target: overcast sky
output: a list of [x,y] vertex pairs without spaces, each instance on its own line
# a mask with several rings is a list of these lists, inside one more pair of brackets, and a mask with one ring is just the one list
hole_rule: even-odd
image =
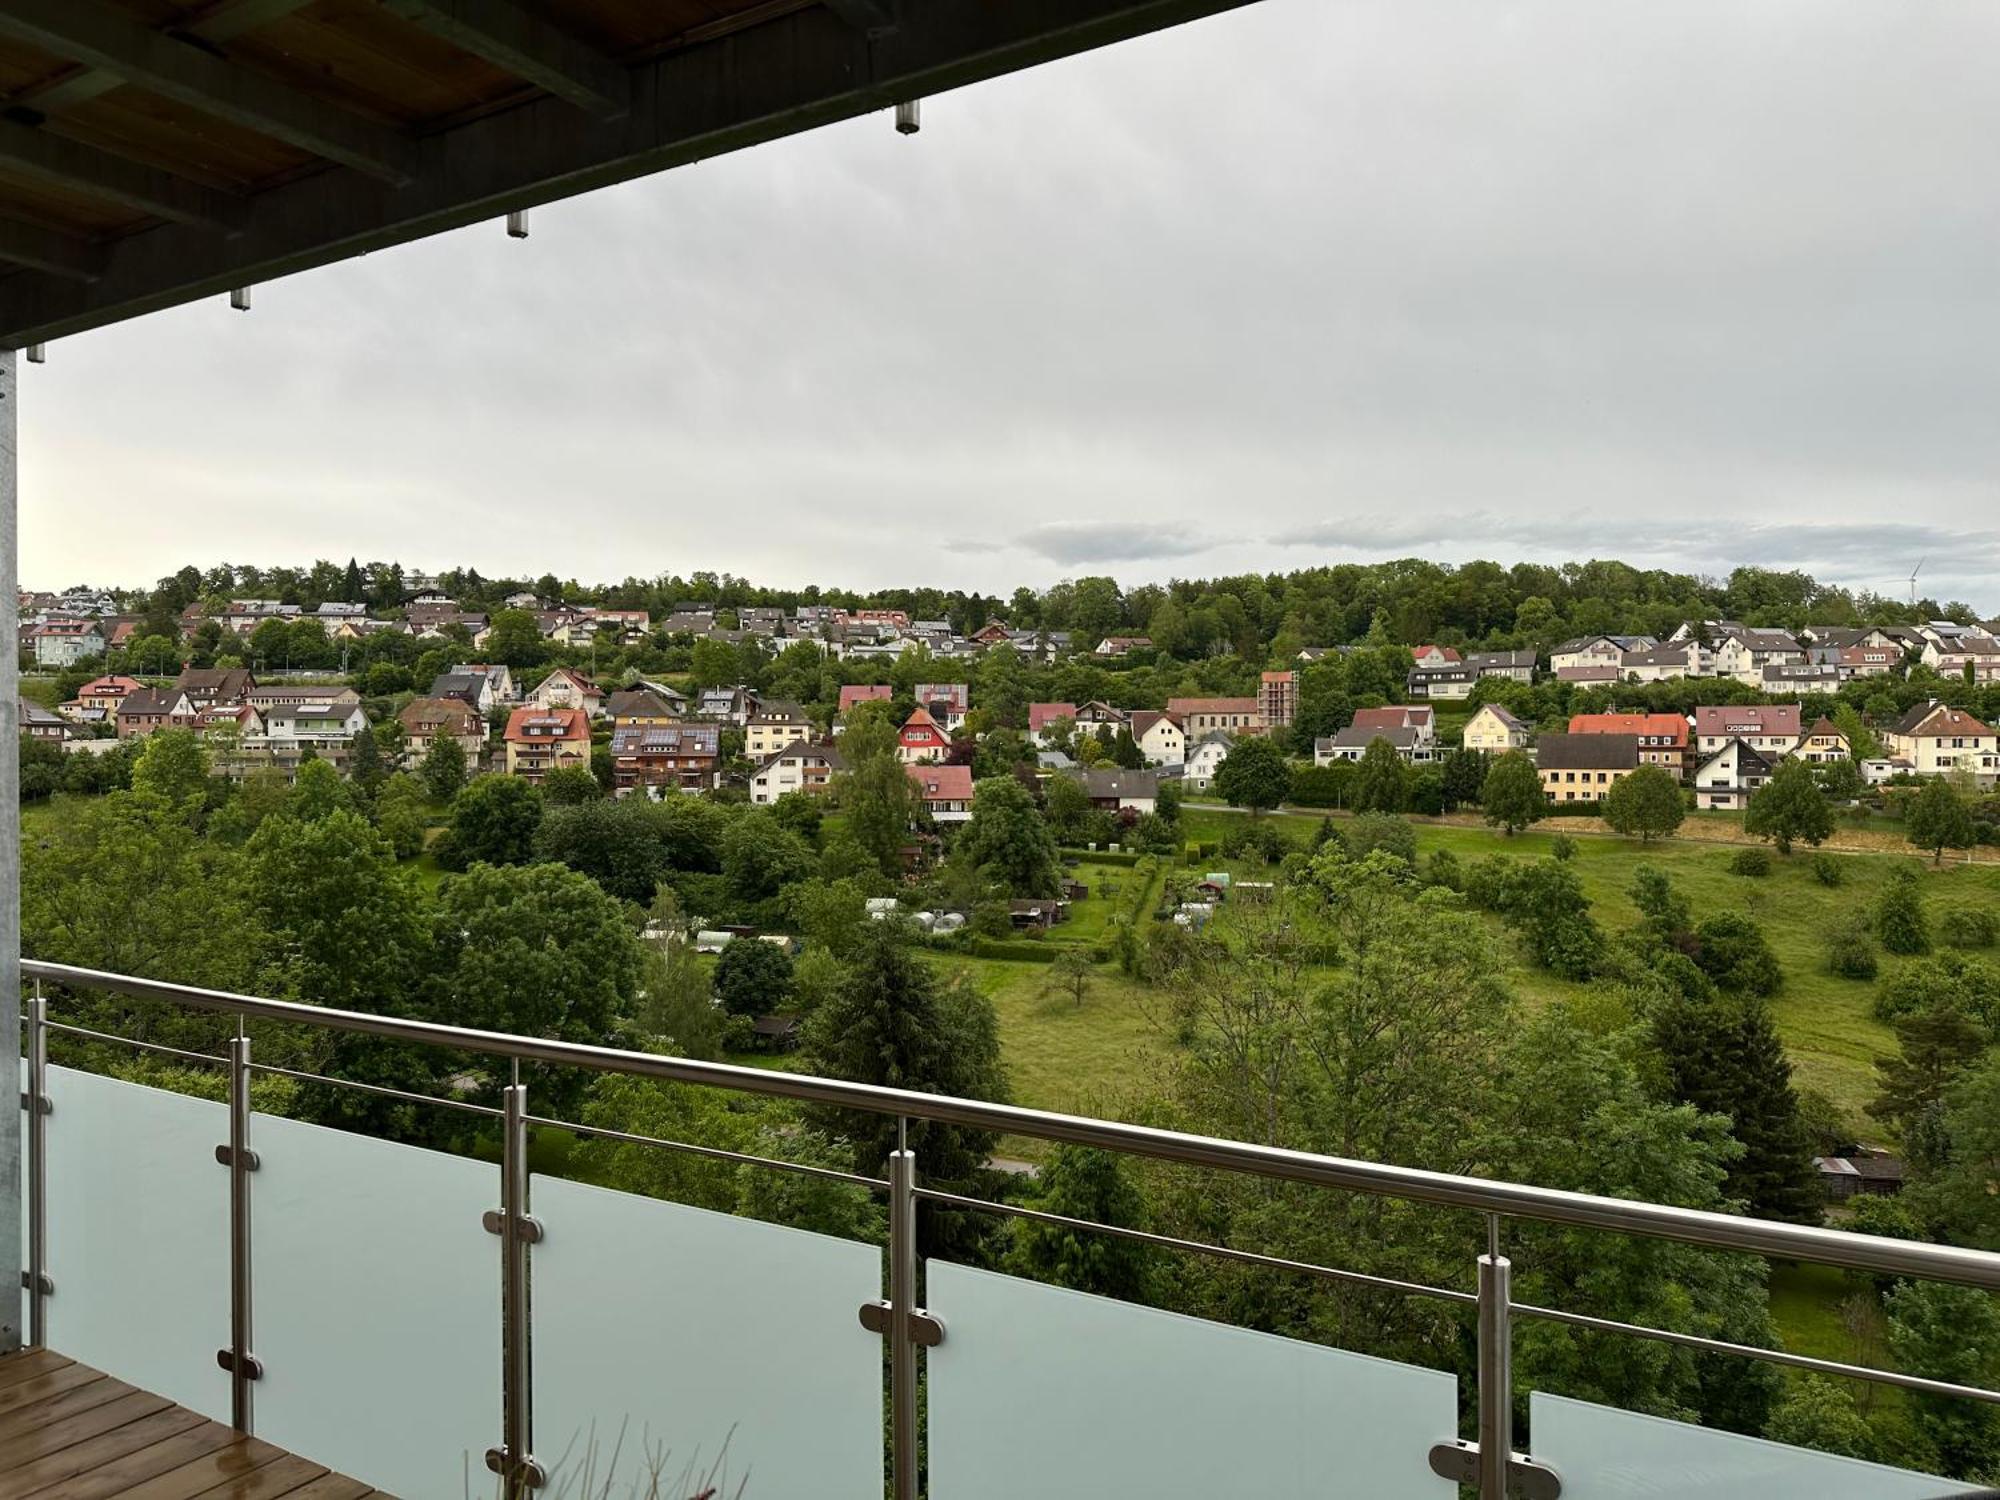
[[48,366],[23,368],[23,578],[32,585],[148,582],[183,562],[361,559],[598,579],[712,568],[779,585],[921,583],[1002,591],[1094,571],[1127,581],[1410,555],[1555,561],[1596,556],[1720,573],[1741,562],[1793,567],[1884,592],[1924,557],[1924,591],[2000,609],[2000,7],[1987,0],[1526,0],[1266,0],[1243,10],[927,102],[922,135],[902,139],[882,114],[536,211],[526,244],[490,224],[262,287],[247,317],[216,300],[52,345]]

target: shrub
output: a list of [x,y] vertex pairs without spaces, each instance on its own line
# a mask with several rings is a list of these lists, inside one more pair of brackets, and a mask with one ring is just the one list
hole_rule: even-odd
[[1891,879],[1878,900],[1875,912],[1876,933],[1885,951],[1901,955],[1921,955],[1931,951],[1931,940],[1928,922],[1914,872],[1903,868]]
[[1731,872],[1740,876],[1759,878],[1770,876],[1773,868],[1772,856],[1768,850],[1761,848],[1746,848],[1739,851],[1732,859],[1729,867]]
[[1943,910],[1938,921],[1938,934],[1944,943],[1956,948],[1989,948],[2000,942],[2000,911],[1980,906],[1956,906]]
[[1827,952],[1828,970],[1839,977],[1856,980],[1871,980],[1877,976],[1878,962],[1874,941],[1866,926],[1857,925],[1837,930],[1830,936]]
[[1723,990],[1763,996],[1777,992],[1783,986],[1783,971],[1757,923],[1737,913],[1723,912],[1702,921],[1693,934],[1696,950],[1692,956],[1699,967]]
[[1464,889],[1464,876],[1460,862],[1454,852],[1448,848],[1440,848],[1433,851],[1423,865],[1423,879],[1426,884],[1458,891]]
[[1290,850],[1290,844],[1274,823],[1257,819],[1244,819],[1222,839],[1221,851],[1225,857],[1235,858],[1260,857],[1267,863],[1276,863]]
[[1875,997],[1874,1014],[1887,1023],[1919,1011],[1951,1006],[1985,1023],[2000,1019],[2000,972],[1984,960],[1955,953],[1946,953],[1910,962],[1883,982]]
[[1578,848],[1576,840],[1569,835],[1558,833],[1551,839],[1550,857],[1560,861],[1568,861],[1574,858]]
[[1405,820],[1392,814],[1370,812],[1358,815],[1341,831],[1341,843],[1347,858],[1358,861],[1374,850],[1381,850],[1414,867],[1416,860],[1416,841],[1414,829]]
[[1825,887],[1838,887],[1844,883],[1845,872],[1839,858],[1828,853],[1820,852],[1813,855],[1811,862],[1811,869],[1815,879]]

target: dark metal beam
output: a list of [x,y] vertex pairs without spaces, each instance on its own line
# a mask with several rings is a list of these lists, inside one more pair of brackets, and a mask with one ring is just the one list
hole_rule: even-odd
[[245,68],[230,65],[186,41],[145,27],[100,0],[0,0],[0,33],[105,72],[210,115],[275,138],[399,186],[414,175],[415,144],[395,132]]
[[623,68],[561,29],[522,9],[514,0],[380,0],[385,8],[427,31],[517,77],[534,84],[603,120],[625,115],[630,105],[630,82]]
[[893,29],[894,21],[885,0],[822,0],[825,5],[848,25],[867,34],[878,35]]
[[0,282],[0,346],[20,348],[337,261],[818,127],[1252,3],[1238,0],[896,0],[894,33],[873,39],[858,35],[824,8],[807,9],[721,39],[663,55],[632,70],[634,108],[619,122],[594,121],[560,100],[544,98],[422,140],[418,178],[400,192],[351,173],[325,172],[265,191],[253,199],[250,223],[234,240],[169,225],[115,242],[105,276],[91,287],[69,287],[26,276]]
[[91,241],[20,220],[0,218],[0,262],[8,262],[79,282],[93,282],[103,275],[107,263],[107,253],[103,247]]
[[[179,24],[174,28],[179,34],[220,44],[303,8],[313,0],[221,0],[198,19]],[[7,98],[7,105],[52,111],[95,98],[121,85],[125,81],[114,74],[85,66],[43,83],[36,84]]]
[[175,221],[233,230],[242,227],[247,205],[243,199],[186,181],[173,175],[27,125],[0,119],[0,165],[13,175],[63,187]]

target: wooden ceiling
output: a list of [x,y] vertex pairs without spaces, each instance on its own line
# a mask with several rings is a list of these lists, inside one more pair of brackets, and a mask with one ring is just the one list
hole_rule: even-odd
[[1243,0],[0,0],[0,347],[21,347],[758,142],[1247,3]]

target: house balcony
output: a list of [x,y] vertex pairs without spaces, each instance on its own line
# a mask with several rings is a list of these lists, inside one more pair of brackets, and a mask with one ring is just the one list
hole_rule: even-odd
[[[1925,1395],[2000,1404],[2000,1393],[1609,1320],[1516,1299],[1507,1248],[1516,1226],[1541,1224],[2000,1290],[2000,1255],[1382,1165],[950,1097],[293,1004],[29,961],[24,1033],[26,1299],[32,1343],[177,1407],[330,1474],[300,1494],[455,1500],[472,1495],[1002,1500],[1025,1495],[1353,1500],[1620,1500],[1667,1496],[1715,1500],[1969,1500],[1977,1486],[1603,1406],[1515,1379],[1514,1331],[1529,1322],[1861,1380]],[[616,1074],[983,1129],[1458,1213],[1486,1244],[1438,1284],[1400,1281],[978,1199],[929,1182],[916,1152],[894,1151],[882,1177],[567,1123],[535,1113],[520,1065]],[[1471,1356],[1434,1369],[1191,1317],[920,1255],[920,1212],[1004,1214],[1153,1244],[1158,1255],[1250,1265],[1329,1296],[1337,1288],[1436,1305]],[[530,1167],[532,1136],[557,1130],[877,1195],[886,1205],[887,1247],[582,1184]],[[258,1060],[250,1031],[272,1021],[355,1033],[482,1058],[506,1084],[500,1106],[289,1072]],[[276,1074],[478,1117],[498,1162],[412,1147],[258,1111],[250,1085]],[[86,1031],[63,1019],[72,995],[93,990],[237,1018],[225,1057]],[[51,1044],[82,1059],[139,1048],[218,1075],[209,1098],[170,1092],[48,1060]],[[163,1496],[112,1477],[46,1494]],[[0,1500],[42,1493],[0,1465]],[[0,1363],[0,1455],[7,1451],[10,1376]],[[220,1485],[175,1495],[290,1494]]]

